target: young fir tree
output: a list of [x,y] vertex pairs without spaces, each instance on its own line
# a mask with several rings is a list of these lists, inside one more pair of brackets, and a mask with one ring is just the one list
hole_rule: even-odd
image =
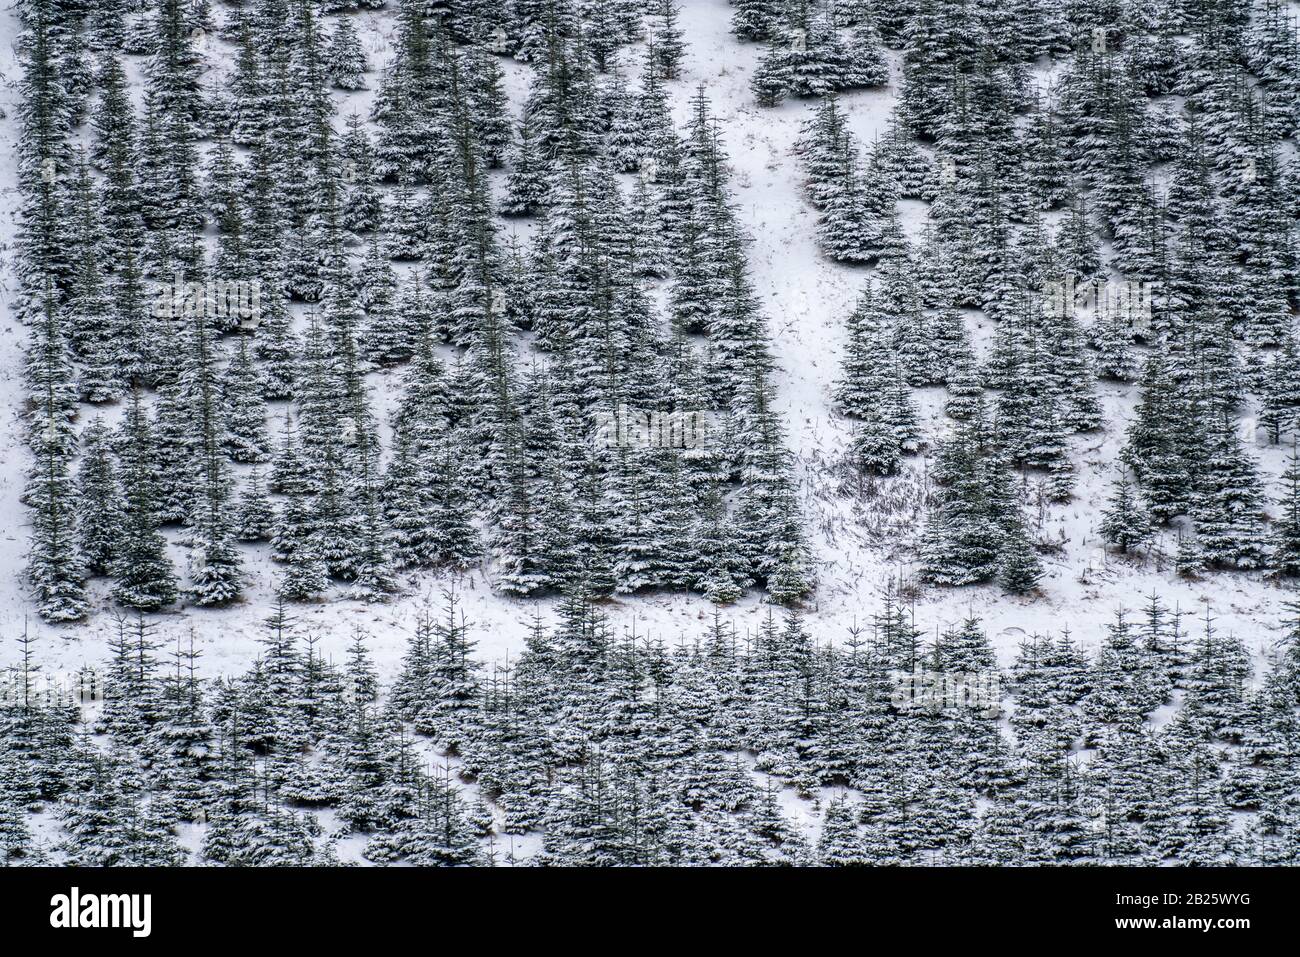
[[676,0],[658,0],[651,40],[651,49],[656,63],[664,79],[673,79],[677,77],[685,46],[678,20],[680,10]]
[[339,146],[344,190],[340,213],[342,226],[357,235],[372,233],[372,242],[377,243],[377,234],[384,221],[384,205],[376,174],[373,145],[359,115],[351,114]]
[[752,406],[747,429],[742,434],[746,447],[740,494],[735,515],[735,524],[741,553],[749,559],[752,577],[766,584],[773,599],[783,604],[795,604],[813,590],[814,580],[808,548],[800,523],[800,510],[795,493],[795,480],[779,423],[770,408],[770,390],[761,373],[756,372],[750,395]]
[[520,123],[519,132],[509,157],[506,193],[501,205],[501,214],[509,216],[534,216],[542,211],[548,191],[548,166],[543,155],[535,120],[526,111]]
[[1004,536],[998,555],[997,580],[1002,587],[1012,594],[1023,595],[1032,592],[1042,578],[1042,568],[1024,522],[1019,515],[1013,513],[1006,521]]
[[304,601],[316,599],[325,591],[327,584],[326,571],[316,542],[312,493],[314,481],[299,445],[292,422],[286,421],[284,440],[272,473],[272,487],[285,496],[272,537],[273,557],[284,563],[277,594],[290,601]]
[[34,458],[24,499],[32,510],[32,537],[28,560],[28,577],[36,593],[40,616],[51,622],[76,621],[86,614],[84,585],[85,571],[76,536],[77,495],[70,471],[73,451],[71,368],[68,361],[52,287],[47,290],[43,322],[34,332],[27,359],[27,376],[31,397],[29,436]]
[[222,398],[225,409],[222,447],[233,461],[243,463],[264,462],[269,459],[269,435],[266,420],[266,406],[262,387],[249,342],[249,337],[241,335],[237,340],[236,352],[227,365],[222,378]]
[[428,324],[428,294],[417,271],[399,293],[395,274],[387,257],[380,250],[377,240],[372,237],[371,251],[362,267],[367,270],[364,277],[366,324],[361,336],[361,349],[368,360],[382,366],[391,366],[411,359],[418,336],[432,333],[432,329],[423,330]]
[[122,505],[116,467],[112,456],[110,434],[102,420],[98,418],[87,427],[82,437],[83,453],[78,475],[79,509],[77,526],[80,550],[88,573],[96,575],[108,574],[114,561],[122,522]]
[[1264,564],[1262,520],[1262,492],[1253,462],[1242,447],[1235,424],[1225,417],[1220,424],[1212,420],[1205,425],[1212,431],[1208,438],[1208,456],[1198,482],[1199,488],[1193,507],[1197,538],[1206,560],[1211,564],[1255,568]]
[[81,254],[67,304],[67,321],[70,343],[81,361],[78,389],[85,400],[98,403],[119,397],[123,387],[121,372],[123,362],[121,321],[114,309],[100,264],[104,247],[98,201],[84,160],[80,163],[78,179],[71,198],[76,210],[73,242]]
[[390,534],[381,503],[380,478],[378,464],[378,449],[371,448],[362,450],[360,464],[361,470],[358,491],[362,498],[360,513],[360,540],[357,545],[354,578],[351,594],[368,601],[382,601],[398,589],[392,574],[392,561],[389,544]]
[[1283,493],[1278,499],[1279,513],[1274,523],[1270,542],[1271,546],[1270,565],[1275,574],[1290,577],[1300,576],[1300,452],[1295,443],[1286,468],[1281,477]]
[[176,579],[165,539],[159,530],[159,523],[153,435],[138,392],[133,392],[120,444],[123,490],[123,518],[114,570],[113,598],[120,604],[143,611],[154,611],[174,602],[177,597]]
[[1137,491],[1129,479],[1128,470],[1121,465],[1108,506],[1103,513],[1103,519],[1098,529],[1105,541],[1118,548],[1122,554],[1127,554],[1149,540],[1151,533],[1150,520]]
[[1007,481],[1001,450],[997,447],[987,420],[987,412],[981,400],[968,419],[959,422],[952,437],[940,444],[934,468],[934,500],[927,519],[921,548],[924,573],[929,580],[945,585],[961,585],[991,580],[997,573],[1002,546],[1007,537],[1005,527],[1008,510],[1019,506],[1006,501]]
[[765,107],[774,107],[784,100],[788,94],[792,79],[792,73],[780,40],[774,38],[770,43],[767,55],[759,63],[752,74],[750,88],[758,105]]
[[257,542],[270,541],[275,525],[276,511],[268,496],[265,482],[259,467],[254,466],[244,487],[235,511],[234,532],[236,539],[243,542]]
[[254,354],[259,363],[263,395],[268,400],[293,398],[299,349],[297,337],[293,330],[292,319],[280,286],[276,285],[263,290],[262,316],[254,337]]
[[200,470],[198,494],[193,512],[189,515],[191,552],[190,574],[195,601],[201,605],[225,605],[237,599],[243,590],[242,558],[233,540],[229,503],[231,480],[229,467],[222,452],[223,420],[216,354],[218,347],[212,330],[200,314],[188,332],[188,351],[180,377],[183,393],[191,405]]
[[781,4],[773,0],[735,0],[730,24],[731,30],[742,41],[760,42],[772,39],[780,23],[782,14]]
[[351,16],[343,16],[338,19],[325,53],[326,70],[329,81],[336,87],[343,90],[352,91],[363,89],[365,85],[366,60]]

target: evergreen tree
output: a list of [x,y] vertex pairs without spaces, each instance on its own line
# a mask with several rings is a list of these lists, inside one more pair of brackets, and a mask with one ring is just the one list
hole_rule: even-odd
[[[927,519],[922,546],[922,558],[925,577],[940,584],[959,585],[990,580],[997,574],[1009,508],[1017,507],[1005,501],[1007,483],[1000,451],[994,443],[982,401],[968,419],[959,422],[952,438],[940,444],[934,470],[935,502]],[[1017,548],[1017,563],[1023,559],[1023,550]]]
[[39,614],[49,622],[77,621],[86,614],[84,586],[85,569],[76,536],[77,492],[71,476],[72,444],[70,370],[51,288],[46,293],[45,316],[29,348],[27,372],[32,404],[30,435],[35,460],[24,499],[33,511],[33,530],[27,573],[36,595]]
[[111,454],[110,433],[101,420],[97,419],[86,428],[82,438],[84,448],[78,476],[79,507],[78,522],[79,548],[89,574],[103,575],[109,573],[116,555],[122,523],[122,505],[116,467]]
[[351,16],[345,16],[338,19],[325,53],[326,69],[329,80],[337,88],[350,91],[362,89],[365,85],[364,75],[367,70],[365,56]]
[[275,510],[268,497],[266,487],[260,469],[255,466],[253,469],[236,508],[234,522],[234,534],[237,540],[244,542],[270,541],[275,524]]
[[266,408],[262,388],[247,336],[240,336],[237,341],[236,351],[225,370],[221,385],[223,405],[225,410],[222,447],[234,462],[266,462],[269,458],[269,436],[266,421]]
[[1147,542],[1151,533],[1150,522],[1125,469],[1121,467],[1116,483],[1099,529],[1101,535],[1109,543],[1119,548],[1123,555]]
[[121,441],[122,481],[124,490],[123,517],[114,572],[113,599],[123,605],[143,611],[153,611],[172,603],[177,597],[176,578],[166,548],[166,541],[159,530],[159,523],[153,435],[138,392],[133,392]]
[[656,18],[650,43],[653,56],[664,78],[671,79],[676,78],[685,47],[678,23],[679,8],[675,0],[657,0]]
[[1279,499],[1280,512],[1274,524],[1270,543],[1272,547],[1270,564],[1276,574],[1290,577],[1300,575],[1300,449],[1294,444],[1286,469],[1280,478],[1283,484],[1283,494]]

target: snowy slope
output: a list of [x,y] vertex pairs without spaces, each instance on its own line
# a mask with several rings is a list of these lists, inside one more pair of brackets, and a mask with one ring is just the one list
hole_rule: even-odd
[[[680,21],[688,46],[681,78],[670,83],[678,121],[685,121],[689,96],[703,83],[721,122],[739,214],[752,238],[751,270],[765,307],[778,365],[778,396],[798,461],[808,525],[819,565],[819,586],[806,611],[813,633],[823,640],[838,639],[877,610],[890,577],[911,578],[912,567],[880,527],[915,531],[920,520],[907,509],[928,468],[925,454],[911,460],[912,475],[876,484],[873,497],[844,494],[836,470],[850,435],[847,422],[832,410],[829,396],[843,344],[843,322],[869,272],[830,263],[817,253],[814,214],[800,194],[798,162],[791,148],[812,105],[798,101],[767,110],[756,106],[748,86],[761,46],[741,44],[727,32],[730,10],[725,0],[683,0]],[[1220,628],[1234,631],[1261,656],[1274,641],[1284,592],[1255,573],[1217,573],[1196,583],[1177,579],[1168,563],[1132,562],[1101,554],[1096,526],[1138,387],[1100,384],[1107,421],[1105,431],[1072,438],[1079,480],[1074,502],[1046,508],[1038,534],[1061,545],[1059,552],[1046,556],[1040,597],[1013,599],[996,587],[922,590],[916,602],[916,623],[931,633],[972,614],[982,619],[1004,662],[1027,634],[1069,630],[1086,645],[1095,645],[1115,607],[1137,608],[1154,589],[1168,605],[1201,612],[1208,600]],[[22,334],[7,309],[11,274],[0,275],[0,406],[0,523],[0,666],[16,659],[15,637],[25,625],[44,638],[37,653],[51,671],[103,660],[106,638],[115,627],[100,582],[89,622],[59,629],[36,621],[22,576],[26,515],[18,500],[27,456],[18,431]],[[261,620],[269,611],[275,576],[264,549],[248,562],[250,585],[244,605],[217,611],[182,606],[158,618],[160,637],[195,634],[207,674],[241,672],[255,651]],[[437,603],[448,580],[426,575],[408,580],[406,592],[385,606],[340,600],[296,610],[302,628],[325,635],[324,647],[337,658],[354,628],[365,630],[382,673],[392,676],[414,618],[425,602]],[[550,616],[553,603],[510,600],[492,593],[488,573],[478,569],[456,580],[482,657],[500,660],[517,652],[534,613]],[[607,609],[615,626],[672,643],[697,637],[713,607],[697,597],[653,595],[614,600]],[[371,66],[369,91],[338,95],[340,126],[353,111],[366,116],[382,62],[392,55],[394,28],[391,11],[357,17]],[[898,88],[847,94],[841,100],[859,140],[866,145],[885,127]],[[19,73],[12,47],[18,24],[11,9],[0,13],[0,69],[4,77],[0,147],[10,154],[16,135],[13,83]],[[1,255],[11,257],[15,195],[12,166],[0,163]],[[727,612],[742,633],[757,626],[770,610],[751,594]],[[943,428],[940,390],[924,390],[920,396],[930,442]],[[516,111],[526,86],[529,68],[507,61],[507,80]],[[382,409],[398,378],[392,373],[370,379]],[[924,216],[921,204],[904,203],[904,225],[916,236]],[[1266,475],[1281,471],[1281,450],[1258,449]],[[213,39],[208,53],[214,74],[229,49]],[[973,326],[973,338],[985,344],[991,330]]]

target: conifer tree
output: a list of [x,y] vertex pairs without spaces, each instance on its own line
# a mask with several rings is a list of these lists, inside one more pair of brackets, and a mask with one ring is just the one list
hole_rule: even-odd
[[934,468],[935,502],[927,519],[922,546],[922,559],[925,577],[939,584],[960,585],[990,580],[997,573],[1002,546],[1006,536],[1004,525],[1008,504],[1003,500],[1006,484],[1000,452],[994,444],[984,405],[980,400],[967,420],[959,421],[952,438],[940,444]]
[[254,466],[236,507],[234,522],[234,534],[237,540],[244,542],[270,541],[274,529],[276,514],[268,496],[265,482],[259,468]]
[[1026,530],[1024,522],[1017,515],[1008,521],[1004,539],[999,549],[997,575],[998,582],[1010,593],[1021,595],[1033,591],[1042,577],[1042,569]]
[[353,91],[364,88],[367,66],[364,53],[351,16],[343,16],[338,19],[325,54],[326,70],[330,82],[339,89]]
[[52,288],[47,289],[44,319],[29,347],[27,373],[32,405],[29,429],[34,460],[24,500],[33,511],[32,524],[33,530],[27,570],[42,618],[53,622],[76,621],[86,614],[84,586],[85,568],[76,537],[77,491],[71,477],[72,443],[70,405],[70,372]]
[[1250,569],[1264,565],[1262,519],[1262,490],[1252,462],[1242,448],[1234,423],[1224,420],[1221,424],[1213,422],[1205,424],[1210,431],[1208,457],[1198,483],[1200,487],[1193,508],[1197,538],[1206,560],[1215,565],[1229,564]]
[[159,530],[159,523],[153,434],[136,390],[132,395],[120,447],[124,495],[123,518],[114,573],[113,598],[120,604],[143,611],[153,611],[172,603],[177,597],[176,577],[166,550],[166,541]]
[[685,47],[678,22],[679,8],[675,0],[657,0],[656,17],[650,42],[654,58],[665,79],[676,78]]
[[316,598],[324,592],[327,583],[326,573],[316,540],[312,497],[313,481],[298,444],[297,436],[292,423],[286,420],[283,443],[272,474],[272,486],[285,496],[272,539],[273,556],[285,565],[278,588],[278,594],[288,601],[304,601]]
[[547,170],[534,120],[526,110],[509,158],[506,194],[501,206],[501,212],[508,216],[532,216],[541,212],[548,192]]
[[781,5],[774,0],[735,0],[731,21],[731,31],[742,41],[764,41],[772,38],[779,24],[781,16]]
[[78,476],[79,505],[78,524],[79,545],[87,572],[99,575],[108,574],[115,558],[122,520],[122,503],[116,468],[112,458],[109,431],[99,418],[87,427],[82,437],[84,449]]
[[263,396],[268,399],[285,399],[293,397],[299,356],[299,346],[285,299],[278,285],[263,291],[263,314],[254,336],[253,352],[259,363]]
[[1272,549],[1269,563],[1276,574],[1291,577],[1300,575],[1300,453],[1294,443],[1286,469],[1281,476],[1283,494],[1278,500],[1280,511],[1274,524],[1270,542]]
[[1145,543],[1149,539],[1151,532],[1150,522],[1125,469],[1121,466],[1109,504],[1103,515],[1103,520],[1099,527],[1099,532],[1106,541],[1118,548],[1122,554],[1126,554]]
[[225,409],[222,447],[234,462],[266,462],[269,458],[269,436],[267,427],[265,402],[248,337],[242,335],[238,337],[234,355],[228,363],[222,379],[222,399]]
[[[378,187],[373,146],[358,114],[349,116],[347,127],[339,144],[342,179],[344,189],[340,213],[341,225],[354,234],[377,233],[382,225],[384,213],[383,198]],[[377,246],[377,236],[372,236],[372,242]]]

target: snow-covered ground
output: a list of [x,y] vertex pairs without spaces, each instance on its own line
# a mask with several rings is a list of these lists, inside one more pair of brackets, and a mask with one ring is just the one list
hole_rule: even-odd
[[[833,470],[848,441],[849,425],[831,409],[830,396],[844,340],[843,324],[869,271],[832,264],[816,250],[814,213],[801,196],[799,165],[791,149],[813,104],[795,101],[767,110],[756,105],[748,86],[761,46],[739,43],[728,31],[730,9],[726,0],[682,0],[681,24],[688,48],[680,78],[669,83],[678,121],[686,120],[689,97],[703,84],[721,123],[739,213],[752,238],[751,268],[766,311],[778,365],[778,396],[798,460],[807,522],[818,562],[818,588],[805,613],[819,640],[837,640],[879,609],[888,580],[913,573],[905,554],[870,532],[884,518],[915,530],[917,519],[886,504],[905,499],[909,483],[924,481],[926,452],[910,461],[914,475],[880,484],[875,499],[842,495]],[[1107,419],[1105,430],[1072,439],[1079,479],[1074,501],[1045,509],[1040,534],[1061,547],[1044,558],[1045,574],[1038,597],[1014,599],[996,587],[922,590],[915,605],[917,625],[931,633],[970,615],[982,619],[1005,664],[1027,635],[1068,629],[1086,646],[1096,645],[1116,607],[1136,608],[1155,590],[1169,606],[1202,614],[1207,601],[1220,629],[1235,631],[1258,656],[1274,643],[1286,593],[1258,574],[1219,572],[1192,583],[1175,577],[1170,562],[1126,560],[1102,553],[1096,529],[1138,387],[1102,383],[1099,387]],[[53,628],[36,619],[23,573],[28,531],[26,511],[19,503],[27,455],[19,433],[23,331],[10,313],[16,192],[12,162],[0,162],[0,330],[0,648],[0,666],[17,659],[16,638],[26,626],[41,638],[36,653],[48,671],[101,661],[115,626],[102,582],[95,583],[93,616],[83,624]],[[194,632],[206,674],[241,672],[256,653],[261,621],[270,611],[275,575],[264,548],[249,557],[247,600],[235,608],[208,610],[183,606],[156,618],[163,640]],[[404,594],[381,606],[340,599],[295,609],[302,630],[322,634],[325,651],[339,658],[354,629],[364,629],[383,676],[393,675],[415,617],[426,602],[438,603],[447,579],[427,575],[407,580]],[[493,593],[490,568],[459,576],[456,586],[482,657],[496,661],[517,653],[535,613],[550,617],[554,603],[512,600]],[[616,627],[674,642],[697,638],[713,611],[709,602],[689,595],[653,595],[617,598],[606,609]],[[359,15],[359,26],[370,62],[370,90],[340,95],[339,125],[353,112],[367,115],[381,63],[393,54],[392,11]],[[16,16],[0,11],[1,151],[12,158],[16,136]],[[898,90],[895,82],[886,90],[846,94],[841,101],[861,142],[868,145],[885,127]],[[754,628],[772,610],[752,593],[726,612],[741,633]],[[941,390],[924,390],[920,396],[930,440],[942,431]],[[507,61],[508,85],[517,111],[530,69]],[[904,202],[904,224],[914,237],[919,232],[925,207]],[[213,73],[224,72],[230,49],[214,39],[208,54]],[[1258,448],[1266,476],[1281,472],[1282,450]],[[372,376],[372,387],[381,404],[398,377]],[[991,330],[971,327],[976,343],[987,343]]]

